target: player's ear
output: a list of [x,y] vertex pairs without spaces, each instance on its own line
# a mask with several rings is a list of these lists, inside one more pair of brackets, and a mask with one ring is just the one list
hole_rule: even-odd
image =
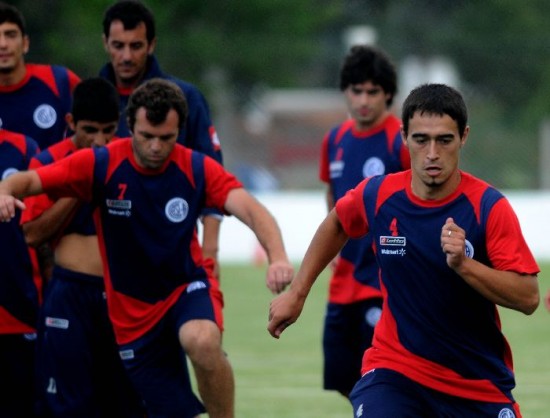
[[65,116],[65,120],[71,131],[75,132],[76,131],[76,127],[74,122],[74,118],[72,114],[73,113],[67,113]]
[[156,46],[156,38],[153,38],[151,42],[148,47],[148,54],[151,55],[153,54]]
[[463,147],[466,143],[469,133],[470,127],[468,126],[466,126],[464,132],[464,133],[461,139],[461,147]]
[[108,52],[108,38],[104,35],[106,34],[102,34],[102,36],[103,46],[106,52]]
[[27,54],[29,50],[30,42],[29,36],[27,35],[23,35],[23,54]]
[[403,125],[401,125],[400,130],[400,132],[403,144],[408,148],[408,145],[406,133],[405,133]]
[[128,129],[130,132],[133,137],[133,126],[131,124],[130,118],[126,118],[126,122]]

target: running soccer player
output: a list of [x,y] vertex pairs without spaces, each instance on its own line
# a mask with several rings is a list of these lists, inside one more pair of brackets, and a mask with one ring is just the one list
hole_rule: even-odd
[[383,418],[398,417],[521,417],[519,407],[511,393],[515,385],[511,350],[502,332],[496,304],[530,315],[539,305],[538,273],[539,268],[523,237],[518,220],[508,200],[489,184],[459,169],[460,152],[468,137],[467,109],[461,94],[456,90],[443,84],[425,84],[414,89],[403,102],[401,134],[411,156],[411,170],[366,179],[340,199],[319,227],[307,251],[302,264],[289,290],[271,302],[268,330],[277,339],[285,329],[297,320],[309,291],[320,273],[350,237],[356,238],[371,232],[379,269],[384,300],[381,317],[376,327],[372,345],[364,354],[361,378],[350,394],[355,416]]
[[278,225],[268,210],[243,188],[241,183],[213,159],[175,143],[186,118],[187,108],[184,95],[174,83],[154,78],[137,88],[128,102],[128,123],[132,130],[132,138],[114,141],[102,148],[83,150],[47,166],[15,175],[0,184],[0,220],[9,221],[25,204],[13,196],[24,196],[45,192],[53,196],[73,196],[97,205],[96,226],[103,261],[107,303],[121,357],[133,383],[145,402],[148,416],[170,416],[193,417],[200,411],[188,401],[183,352],[187,354],[195,369],[199,391],[210,418],[234,417],[234,388],[225,377],[231,368],[221,346],[222,329],[221,316],[209,290],[211,270],[204,267],[201,251],[197,239],[196,222],[204,206],[210,206],[235,216],[252,229],[268,255],[267,287],[274,293],[282,292],[292,279],[293,268],[288,259]]

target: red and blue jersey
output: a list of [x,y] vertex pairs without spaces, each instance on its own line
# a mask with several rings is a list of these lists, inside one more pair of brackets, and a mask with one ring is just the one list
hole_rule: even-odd
[[0,86],[0,127],[14,132],[18,132],[29,136],[35,140],[41,149],[45,149],[66,136],[67,126],[65,116],[71,111],[73,90],[80,80],[73,72],[64,67],[52,65],[26,64],[26,73],[24,79],[15,85],[7,86]]
[[[65,225],[60,233],[64,235],[71,233],[77,233],[83,235],[95,235],[95,229],[92,218],[93,208],[88,203],[79,203],[77,210],[67,219]],[[62,159],[78,150],[71,137],[69,137],[49,147],[32,158],[28,169],[36,169]],[[26,207],[21,216],[21,224],[34,220],[51,207],[56,202],[46,194],[42,194],[28,197],[24,200]]]
[[138,166],[133,154],[131,140],[123,139],[109,143],[106,147],[82,150],[53,164],[37,169],[45,192],[53,197],[70,196],[93,202],[99,208],[95,212],[96,227],[104,266],[104,275],[109,311],[119,344],[128,343],[141,336],[155,325],[188,286],[209,286],[207,269],[203,265],[202,254],[197,235],[196,222],[204,205],[222,211],[228,194],[232,189],[242,187],[241,183],[212,158],[177,144],[169,159],[161,170],[149,170]]
[[[351,119],[332,129],[323,139],[319,176],[323,182],[330,184],[334,203],[367,177],[397,172],[410,167],[410,157],[407,149],[403,144],[400,133],[400,120],[393,115],[389,115],[382,123],[366,131],[358,131],[355,127],[355,121]],[[380,291],[377,266],[369,235],[360,239],[350,239],[341,251],[338,263],[331,277],[329,289],[329,303],[346,304],[381,296]]]
[[346,233],[355,238],[371,233],[374,244],[384,300],[382,315],[375,330],[372,346],[365,352],[362,369],[363,374],[375,368],[392,369],[427,387],[456,396],[487,402],[509,402],[512,398],[511,391],[515,385],[510,347],[502,333],[497,307],[469,285],[447,265],[440,241],[441,229],[449,216],[466,232],[466,255],[486,265],[499,270],[531,275],[539,273],[537,264],[523,237],[518,220],[507,199],[488,184],[461,171],[461,182],[456,191],[444,199],[433,201],[422,200],[413,195],[411,188],[411,170],[400,173],[366,179],[336,203],[336,211]]
[[[22,230],[19,225],[20,214],[18,210],[16,217],[9,222],[0,223],[0,263],[1,269],[0,278],[0,334],[7,334],[35,332],[39,302],[37,285],[34,281],[30,254]],[[33,155],[37,153],[38,147],[35,141],[27,136],[0,129],[0,175],[2,180],[19,171],[26,170]]]

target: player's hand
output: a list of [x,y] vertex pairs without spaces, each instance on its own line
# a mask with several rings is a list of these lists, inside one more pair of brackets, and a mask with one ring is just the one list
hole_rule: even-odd
[[267,286],[273,294],[279,294],[289,285],[292,280],[294,276],[294,269],[292,265],[287,261],[275,261],[269,265],[266,278],[266,284]]
[[456,224],[454,222],[453,218],[448,218],[441,231],[441,246],[443,251],[446,255],[446,259],[448,266],[455,270],[462,264],[466,257],[465,251],[466,241],[465,231]]
[[268,332],[277,340],[285,329],[296,321],[302,311],[305,299],[299,297],[297,293],[291,289],[290,290],[278,296],[271,302],[269,312]]
[[22,210],[26,209],[25,204],[20,200],[10,195],[0,195],[0,222],[9,222],[13,218],[14,218],[16,213],[16,209],[20,209]]

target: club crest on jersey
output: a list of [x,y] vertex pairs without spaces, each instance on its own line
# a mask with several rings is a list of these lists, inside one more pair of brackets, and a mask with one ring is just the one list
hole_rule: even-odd
[[47,129],[53,126],[57,119],[57,114],[55,110],[51,105],[47,104],[43,104],[38,106],[35,110],[33,114],[33,120],[37,126],[43,129]]
[[187,216],[189,211],[189,206],[187,202],[182,198],[177,197],[172,199],[166,204],[165,209],[165,213],[168,219],[173,222],[176,223],[182,222]]
[[466,239],[465,242],[465,255],[469,258],[473,258],[474,256],[474,248],[470,241]]
[[3,180],[10,176],[11,175],[17,173],[19,170],[15,168],[7,168],[2,174],[1,180]]
[[514,413],[511,409],[507,408],[503,408],[499,413],[498,418],[516,418],[515,414]]
[[384,163],[380,158],[376,157],[372,157],[367,160],[363,166],[363,174],[364,178],[371,177],[377,175],[381,175],[385,173],[385,167]]

